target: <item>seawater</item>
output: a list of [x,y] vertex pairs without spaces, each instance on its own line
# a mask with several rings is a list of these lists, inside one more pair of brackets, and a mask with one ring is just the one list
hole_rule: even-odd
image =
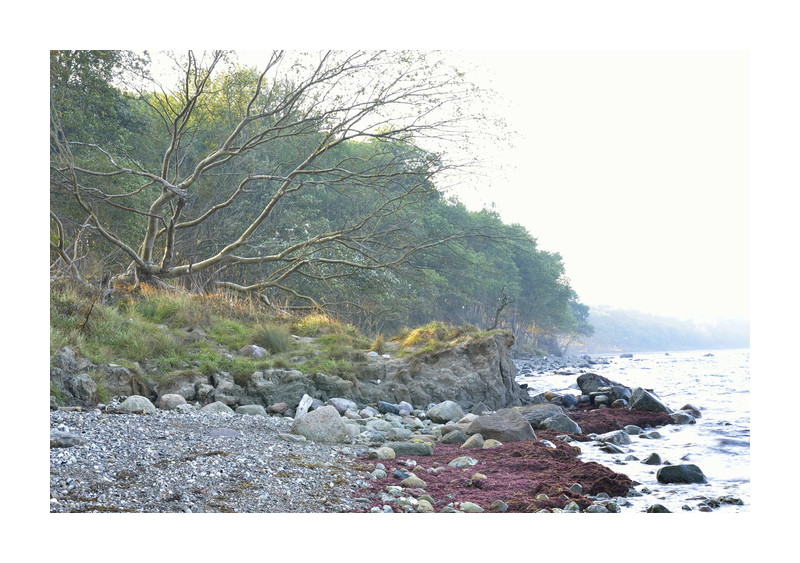
[[[625,497],[632,505],[622,508],[623,512],[642,511],[654,504],[661,504],[673,512],[697,512],[702,500],[732,497],[742,500],[743,505],[722,503],[713,512],[750,512],[750,349],[733,350],[662,352],[634,354],[633,358],[607,357],[610,363],[596,365],[584,370],[596,373],[632,388],[639,387],[650,389],[670,408],[678,410],[688,403],[697,407],[703,415],[690,425],[668,425],[657,429],[663,438],[651,440],[631,436],[632,444],[623,446],[624,454],[611,454],[601,451],[595,442],[580,443],[582,461],[598,462],[637,481],[636,491],[645,491],[642,496]],[[709,482],[705,484],[660,484],[656,478],[656,472],[660,466],[645,465],[640,462],[653,452],[672,464],[695,464],[702,470]],[[546,391],[579,393],[576,375],[544,374],[518,378],[519,383],[527,383],[532,395]],[[639,460],[625,460],[630,454]]]

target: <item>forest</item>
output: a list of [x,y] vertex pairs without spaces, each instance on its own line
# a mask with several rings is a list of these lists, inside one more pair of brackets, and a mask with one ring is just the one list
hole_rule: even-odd
[[469,210],[448,187],[455,173],[475,165],[462,157],[471,135],[487,127],[488,115],[468,111],[469,102],[482,94],[458,71],[420,52],[265,52],[261,67],[242,65],[231,51],[172,53],[169,79],[147,51],[50,51],[50,281],[67,278],[92,287],[146,284],[169,290],[248,297],[276,315],[298,315],[323,311],[372,334],[389,334],[433,321],[512,330],[521,349],[559,354],[566,344],[591,334],[588,309],[570,286],[560,254],[538,249],[536,238],[519,224],[507,224],[491,209]]

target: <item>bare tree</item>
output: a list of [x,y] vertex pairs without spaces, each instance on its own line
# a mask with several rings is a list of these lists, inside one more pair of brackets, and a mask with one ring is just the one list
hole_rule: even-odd
[[[86,218],[83,224],[129,258],[129,266],[117,279],[168,284],[172,279],[201,274],[218,287],[257,293],[266,301],[277,291],[320,307],[317,296],[303,294],[294,280],[330,280],[362,271],[387,269],[400,265],[414,253],[472,233],[440,233],[421,237],[408,212],[431,196],[434,178],[465,163],[446,162],[442,154],[419,150],[397,151],[397,146],[414,147],[424,140],[459,141],[475,126],[475,117],[462,109],[475,99],[475,89],[444,65],[428,62],[421,52],[330,52],[306,54],[277,51],[266,54],[262,69],[248,73],[228,65],[229,52],[217,51],[200,55],[190,52],[175,61],[181,64],[180,86],[171,90],[154,83],[139,89],[138,97],[162,129],[160,162],[152,167],[93,142],[67,140],[56,113],[51,110],[51,185],[62,193],[70,194]],[[267,227],[294,194],[321,191],[352,199],[370,193],[351,216],[311,231],[295,232],[291,237],[277,238]],[[368,142],[379,148],[361,160],[339,149],[354,142]],[[217,138],[197,137],[205,119],[230,124]],[[126,214],[140,229],[120,228],[108,219],[108,210]],[[75,271],[74,264],[60,243],[54,245],[54,255]],[[297,149],[290,159],[275,156],[273,148],[289,144]],[[241,203],[255,191],[260,195],[258,208]],[[207,228],[214,221],[225,223],[225,230]]]

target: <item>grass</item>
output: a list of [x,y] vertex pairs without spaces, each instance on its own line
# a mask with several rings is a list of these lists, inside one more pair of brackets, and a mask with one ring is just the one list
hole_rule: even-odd
[[[150,379],[164,381],[187,371],[207,375],[218,372],[229,372],[237,381],[255,371],[271,368],[297,369],[306,373],[320,372],[355,380],[359,364],[366,362],[367,351],[415,354],[434,352],[486,334],[471,326],[461,327],[435,322],[403,333],[391,339],[366,337],[352,326],[320,313],[299,317],[271,316],[253,302],[223,294],[206,295],[166,292],[144,285],[136,289],[116,288],[109,300],[101,300],[99,291],[64,282],[51,283],[50,302],[50,337],[51,357],[63,346],[72,346],[81,355],[96,364],[112,363],[132,368],[146,365]],[[269,355],[261,360],[237,354],[243,346],[255,344],[268,350]]]
[[[327,373],[346,374],[363,358],[371,343],[353,327],[321,314],[290,318],[270,316],[246,300],[238,300],[222,294],[206,295],[164,292],[144,285],[138,289],[120,288],[104,303],[98,291],[65,282],[51,284],[50,301],[50,340],[51,356],[64,346],[72,346],[83,356],[97,364],[113,363],[130,367],[144,363],[157,369],[153,379],[174,377],[178,373],[188,370],[203,374],[225,371],[237,378],[269,367],[323,371]],[[268,358],[258,359],[237,355],[238,349],[253,343],[270,351]],[[312,338],[314,343],[297,338],[292,335]]]
[[480,338],[491,334],[491,332],[483,331],[471,325],[457,326],[442,322],[436,321],[414,329],[404,331],[390,340],[397,343],[406,354],[414,354],[435,353],[454,346],[472,339]]

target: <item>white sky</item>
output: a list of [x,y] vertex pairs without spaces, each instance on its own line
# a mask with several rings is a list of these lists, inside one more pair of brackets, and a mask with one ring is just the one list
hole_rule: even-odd
[[487,148],[499,170],[469,192],[461,192],[461,200],[471,204],[494,203],[504,220],[522,224],[537,238],[542,249],[561,253],[572,285],[585,304],[628,307],[659,314],[691,317],[748,316],[749,290],[748,206],[749,167],[748,54],[743,51],[712,52],[600,51],[526,51],[454,52],[476,82],[494,89],[499,96],[495,104],[518,135],[513,150]]

